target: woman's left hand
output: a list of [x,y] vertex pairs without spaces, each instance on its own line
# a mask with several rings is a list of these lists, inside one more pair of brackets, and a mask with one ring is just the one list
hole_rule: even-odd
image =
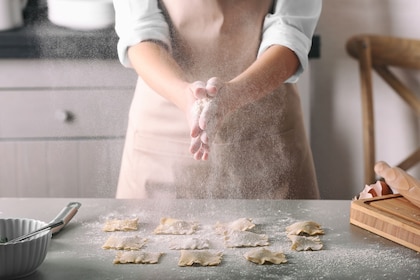
[[208,145],[213,141],[217,132],[220,128],[230,110],[228,109],[231,107],[229,102],[230,96],[228,84],[224,82],[219,78],[215,77],[209,79],[206,85],[207,97],[202,98],[203,106],[199,119],[199,126],[202,131],[203,129],[202,141]]

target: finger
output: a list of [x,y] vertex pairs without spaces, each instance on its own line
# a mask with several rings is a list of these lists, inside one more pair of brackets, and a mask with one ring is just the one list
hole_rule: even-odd
[[195,153],[193,157],[195,160],[201,160],[203,157],[204,152],[200,149],[200,150]]
[[191,90],[195,98],[200,99],[207,97],[207,94],[206,85],[204,82],[200,81],[196,81],[191,84]]
[[194,156],[195,159],[198,160],[208,160],[209,155],[208,146],[206,149],[205,145],[202,145],[202,147],[199,152],[197,152]]
[[202,129],[200,127],[198,122],[195,122],[191,128],[190,132],[190,136],[194,138],[200,137],[198,136],[202,133]]
[[208,80],[206,85],[206,89],[208,96],[212,97],[216,96],[217,93],[222,86],[222,83],[219,78],[215,77],[213,77]]
[[207,127],[207,123],[209,118],[210,107],[210,105],[214,102],[210,101],[206,103],[205,102],[204,108],[203,106],[200,116],[199,114],[198,124],[201,130],[205,131]]
[[201,148],[201,141],[200,137],[195,137],[197,138],[192,138],[191,140],[190,147],[189,149],[191,154],[194,154],[198,152]]
[[200,139],[203,144],[208,144],[209,141],[208,140],[207,132],[205,131],[203,131],[200,136]]
[[202,130],[201,129],[199,125],[199,120],[201,113],[202,109],[200,107],[198,99],[193,105],[191,108],[190,115],[191,121],[190,136],[194,138],[197,137],[198,137]]
[[208,160],[209,154],[208,152],[205,152],[202,157],[202,160]]

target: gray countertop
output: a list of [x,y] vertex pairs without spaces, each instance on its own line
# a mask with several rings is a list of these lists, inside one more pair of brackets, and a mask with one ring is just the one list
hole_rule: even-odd
[[[350,201],[312,200],[172,200],[168,201],[142,200],[39,198],[0,198],[0,218],[15,217],[34,218],[49,222],[69,201],[78,201],[83,204],[78,213],[64,230],[54,236],[45,261],[36,272],[25,279],[223,279],[420,279],[420,257],[419,253],[349,224]],[[223,251],[223,258],[220,266],[210,267],[179,267],[177,263],[180,255],[179,251],[168,249],[168,244],[176,239],[185,238],[185,236],[155,235],[151,232],[159,223],[160,218],[166,217],[198,221],[201,226],[195,235],[208,238],[213,249]],[[285,253],[288,263],[279,265],[257,265],[244,259],[243,254],[250,248],[225,248],[220,236],[214,234],[212,227],[217,221],[229,222],[242,217],[252,218],[256,226],[252,231],[269,235],[270,249],[280,249]],[[158,264],[140,265],[131,264],[119,265],[112,264],[116,252],[100,248],[110,234],[101,230],[106,218],[129,218],[135,216],[139,218],[139,231],[134,233],[149,239],[145,250],[164,252]],[[324,247],[321,251],[296,252],[290,249],[291,244],[285,233],[285,227],[297,221],[312,220],[322,224],[326,234],[321,237]]]

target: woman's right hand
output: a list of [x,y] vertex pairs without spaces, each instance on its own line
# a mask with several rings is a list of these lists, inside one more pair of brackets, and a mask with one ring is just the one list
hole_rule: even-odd
[[201,81],[197,81],[189,84],[187,91],[188,104],[186,112],[187,119],[190,127],[190,134],[191,138],[190,151],[193,155],[194,159],[199,160],[207,160],[209,153],[209,148],[208,143],[205,142],[206,137],[205,135],[205,131],[200,127],[199,122],[202,111],[201,101],[208,96],[205,83]]

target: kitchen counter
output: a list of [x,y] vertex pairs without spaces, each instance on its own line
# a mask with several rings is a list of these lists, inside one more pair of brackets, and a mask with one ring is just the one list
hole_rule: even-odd
[[[45,261],[35,273],[24,279],[223,279],[420,279],[420,257],[419,253],[349,224],[350,201],[313,200],[137,200],[96,199],[76,199],[83,204],[78,213],[66,228],[54,236]],[[186,220],[195,220],[201,225],[195,236],[206,238],[210,240],[211,249],[223,251],[223,257],[221,265],[213,267],[178,267],[179,251],[167,249],[171,241],[182,239],[186,236],[156,235],[152,233],[161,218],[166,216]],[[225,248],[220,237],[213,232],[212,227],[217,221],[229,222],[243,217],[252,218],[256,226],[254,232],[268,234],[270,243],[269,248],[283,250],[289,262],[279,265],[257,265],[244,259],[243,254],[250,248]],[[100,248],[111,233],[101,231],[106,218],[130,218],[139,217],[139,230],[135,234],[150,239],[144,250],[164,252],[158,264],[137,265],[133,264],[115,265],[113,261],[116,252]],[[0,218],[17,217],[33,218],[45,221],[51,220],[72,199],[14,198],[0,198]],[[312,220],[322,224],[326,234],[320,237],[325,247],[320,251],[297,252],[290,249],[291,244],[285,233],[285,227],[297,221]]]

